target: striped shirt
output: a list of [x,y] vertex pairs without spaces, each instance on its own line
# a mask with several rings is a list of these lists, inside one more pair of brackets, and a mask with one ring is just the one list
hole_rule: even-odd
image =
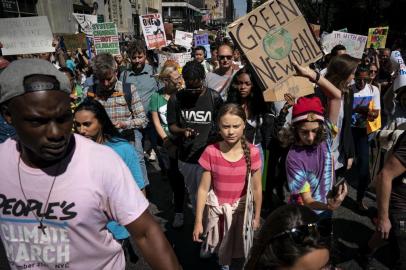
[[127,125],[125,129],[127,130],[136,128],[139,129],[145,128],[148,122],[143,106],[134,85],[131,85],[132,101],[133,118],[129,109],[126,101],[124,97],[123,86],[122,82],[117,81],[114,92],[111,96],[106,99],[100,98],[92,92],[88,91],[87,94],[89,96],[94,97],[102,104],[111,120],[113,124],[117,122],[123,122]]
[[[213,190],[217,197],[220,205],[227,203],[232,204],[246,194],[246,173],[247,171],[245,158],[243,155],[240,160],[233,162],[226,160],[221,152],[218,144],[214,144],[206,147],[199,160],[199,164],[207,171],[211,172],[212,181],[211,181]],[[250,144],[251,160],[251,172],[254,172],[261,168],[261,161],[259,151],[254,145]]]

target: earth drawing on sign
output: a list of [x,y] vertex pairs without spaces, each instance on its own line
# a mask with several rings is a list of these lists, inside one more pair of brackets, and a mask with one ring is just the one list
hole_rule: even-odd
[[281,60],[288,56],[291,51],[292,47],[292,36],[288,31],[283,28],[280,28],[273,31],[267,33],[263,40],[263,46],[264,50],[270,58],[277,60]]

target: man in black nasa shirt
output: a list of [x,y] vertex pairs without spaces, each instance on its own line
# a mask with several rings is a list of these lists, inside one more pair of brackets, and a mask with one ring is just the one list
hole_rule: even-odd
[[215,91],[204,86],[203,83],[205,79],[205,72],[203,66],[196,61],[190,61],[183,68],[182,74],[185,81],[186,88],[172,95],[168,101],[167,118],[170,132],[178,138],[178,150],[179,168],[185,179],[185,183],[188,189],[192,205],[195,207],[195,195],[201,175],[203,171],[198,162],[199,157],[214,134],[217,127],[216,120],[218,108],[222,105],[222,100],[219,94]]

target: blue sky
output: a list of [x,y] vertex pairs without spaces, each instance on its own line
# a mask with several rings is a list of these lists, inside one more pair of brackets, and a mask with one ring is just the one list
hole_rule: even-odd
[[240,17],[246,14],[246,0],[234,0],[234,6],[236,10],[236,18]]

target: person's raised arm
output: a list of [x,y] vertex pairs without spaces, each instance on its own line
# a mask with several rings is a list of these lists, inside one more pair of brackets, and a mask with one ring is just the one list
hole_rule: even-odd
[[329,99],[328,113],[327,114],[330,121],[334,124],[336,124],[338,120],[338,117],[341,105],[341,96],[342,94],[340,90],[329,81],[317,72],[307,67],[306,68],[301,66],[296,63],[293,63],[295,69],[298,76],[306,77],[311,81],[317,84],[320,88],[320,89]]
[[126,226],[132,238],[140,250],[143,256],[152,269],[157,270],[177,270],[182,269],[177,259],[173,250],[162,231],[159,225],[148,211],[146,209],[141,216],[131,223]]

